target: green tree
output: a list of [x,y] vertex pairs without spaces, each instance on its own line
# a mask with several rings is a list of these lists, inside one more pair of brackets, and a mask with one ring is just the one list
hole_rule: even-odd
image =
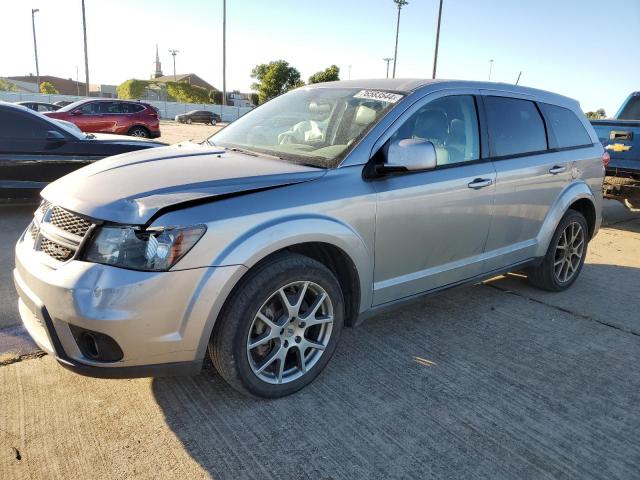
[[279,60],[264,64],[257,65],[251,72],[251,77],[258,80],[250,87],[258,92],[259,103],[263,103],[275,97],[305,84],[301,79],[300,73],[297,69],[291,66],[285,60]]
[[222,104],[222,96],[223,98],[222,92],[214,88],[213,90],[208,90],[209,103],[220,105]]
[[49,82],[41,82],[39,87],[40,93],[47,94],[57,94],[60,92]]
[[209,91],[206,89],[198,86],[194,86],[183,82],[167,82],[167,93],[170,99],[174,101],[186,103],[199,103],[201,104],[210,103]]
[[585,113],[586,117],[591,120],[596,120],[606,118],[606,114],[605,109],[601,108],[595,111],[590,111]]
[[341,79],[339,77],[340,69],[335,65],[331,65],[331,66],[322,71],[317,72],[309,77],[308,82],[310,84],[325,82],[337,81]]
[[12,83],[2,78],[0,78],[0,91],[7,91],[12,92],[17,91],[17,90],[16,86]]
[[145,93],[145,89],[153,82],[143,80],[133,79],[129,79],[124,82],[116,87],[117,95],[119,99],[138,99],[144,97]]

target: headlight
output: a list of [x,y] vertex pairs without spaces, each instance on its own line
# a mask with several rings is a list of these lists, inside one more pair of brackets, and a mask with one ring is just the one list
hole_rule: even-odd
[[137,270],[156,271],[166,271],[174,265],[190,250],[206,231],[206,227],[202,225],[187,227],[169,227],[165,228],[141,230],[135,227],[102,227],[92,241],[84,257],[86,261],[110,265]]

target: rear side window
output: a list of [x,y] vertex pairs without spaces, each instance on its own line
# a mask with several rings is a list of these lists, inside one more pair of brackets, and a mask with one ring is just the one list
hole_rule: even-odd
[[512,98],[488,96],[485,100],[486,111],[490,137],[493,147],[493,155],[498,157],[515,155],[546,150],[547,146],[546,134],[544,124],[536,105],[530,101]]
[[619,113],[617,118],[621,120],[640,120],[640,96],[632,96]]
[[142,111],[145,107],[139,104],[125,103],[123,103],[119,105],[121,105],[122,113],[136,113]]
[[588,133],[573,111],[565,108],[548,104],[540,103],[539,105],[547,119],[548,125],[550,132],[549,138],[550,148],[563,148],[590,145],[593,143]]

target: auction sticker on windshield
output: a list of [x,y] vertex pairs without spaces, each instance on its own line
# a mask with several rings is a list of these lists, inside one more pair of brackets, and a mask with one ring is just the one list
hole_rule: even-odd
[[368,99],[377,100],[390,103],[395,103],[404,97],[403,95],[394,93],[375,90],[362,90],[353,96],[354,98],[363,99]]

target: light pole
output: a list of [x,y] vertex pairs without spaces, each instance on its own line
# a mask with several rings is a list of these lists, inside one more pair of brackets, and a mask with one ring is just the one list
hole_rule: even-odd
[[442,11],[443,0],[440,0],[439,5],[437,28],[435,48],[434,57],[433,69],[432,78],[434,79],[436,78],[437,64],[439,41],[441,21]]
[[80,92],[79,81],[79,73],[78,66],[76,66],[76,78],[77,94],[78,98],[80,95],[79,90]]
[[179,54],[179,50],[173,49],[169,49],[169,53],[173,56],[173,64],[174,82],[178,81],[177,80],[176,69],[176,56],[178,52]]
[[86,93],[87,98],[89,95],[89,76],[88,59],[87,40],[86,25],[85,4],[84,0],[82,0],[82,13],[83,27],[84,45],[85,67],[85,73]]
[[352,66],[350,65],[348,65],[348,78],[350,81],[351,77],[351,70]]
[[396,74],[396,66],[397,58],[398,42],[399,34],[400,16],[401,8],[409,3],[407,0],[393,0],[396,4],[398,8],[396,33],[395,48],[393,62],[393,73],[392,77],[395,78]]
[[518,85],[522,74],[522,71],[520,71],[517,78],[515,85]]
[[223,63],[222,67],[223,73],[223,92],[222,105],[226,107],[226,46],[226,0],[223,0],[223,43],[222,41],[223,49]]
[[488,80],[491,81],[492,69],[494,61],[493,59],[490,59],[489,64],[490,62],[489,71],[489,75]]
[[33,31],[34,51],[35,55],[36,75],[36,93],[40,93],[40,80],[39,71],[38,58],[37,47],[35,27],[35,13],[39,12],[39,9],[32,9],[32,25]]
[[390,58],[386,57],[388,58],[383,58],[383,61],[386,62],[386,78],[389,78],[389,65],[393,58]]

